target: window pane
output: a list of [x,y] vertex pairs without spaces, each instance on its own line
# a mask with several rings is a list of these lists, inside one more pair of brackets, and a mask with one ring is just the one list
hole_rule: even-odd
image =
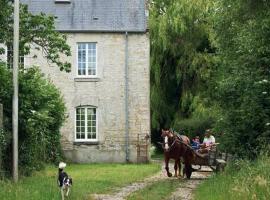
[[87,135],[88,139],[96,139],[95,133],[96,131],[96,121],[95,123],[96,115],[96,108],[88,108],[87,111],[87,118],[88,116],[87,125]]
[[77,62],[78,70],[78,75],[86,75],[86,43],[79,43],[78,46],[78,64]]
[[94,113],[94,109],[92,108],[88,108],[87,113],[88,111],[88,115],[93,115]]
[[85,118],[84,120],[85,116],[85,108],[77,108],[76,111],[76,139],[84,139],[85,137]]
[[88,75],[96,75],[96,43],[88,43]]

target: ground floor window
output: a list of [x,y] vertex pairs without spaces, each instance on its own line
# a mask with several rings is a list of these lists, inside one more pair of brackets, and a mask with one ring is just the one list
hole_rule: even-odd
[[97,109],[94,107],[87,106],[83,106],[81,107],[77,107],[76,110],[76,140],[79,141],[92,141],[92,140],[96,141],[97,139]]

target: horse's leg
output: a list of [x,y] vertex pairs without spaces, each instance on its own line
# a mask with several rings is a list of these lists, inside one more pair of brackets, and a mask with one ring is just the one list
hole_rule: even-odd
[[178,176],[182,177],[182,173],[183,174],[181,170],[182,169],[181,166],[181,160],[180,158],[178,163],[179,171],[179,175]]
[[172,175],[169,171],[169,158],[165,158],[165,167],[167,174],[168,177],[171,177]]
[[185,165],[185,173],[187,178],[190,179],[192,172],[192,167],[191,163],[189,159],[190,159],[187,155],[184,159]]
[[174,169],[175,171],[175,175],[173,176],[177,177],[178,175],[177,170],[178,172],[178,169],[179,159],[175,159]]
[[192,178],[191,177],[192,171],[192,166],[189,164],[185,164],[185,172],[188,179]]

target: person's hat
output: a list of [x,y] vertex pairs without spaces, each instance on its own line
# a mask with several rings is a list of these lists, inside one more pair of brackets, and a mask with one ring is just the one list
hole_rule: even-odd
[[62,162],[60,162],[59,165],[59,169],[64,169],[66,167],[66,163]]

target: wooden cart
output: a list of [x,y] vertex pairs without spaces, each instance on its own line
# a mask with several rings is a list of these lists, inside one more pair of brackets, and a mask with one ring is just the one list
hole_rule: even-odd
[[[203,166],[207,166],[211,168],[214,172],[218,172],[223,171],[225,167],[227,162],[226,163],[227,158],[227,154],[222,154],[222,153],[218,151],[217,145],[214,145],[209,152],[205,154],[201,154],[194,150],[195,157],[191,163],[192,167],[192,169],[191,173],[195,171],[205,172],[203,171],[201,167]],[[197,167],[198,166],[200,167]]]

